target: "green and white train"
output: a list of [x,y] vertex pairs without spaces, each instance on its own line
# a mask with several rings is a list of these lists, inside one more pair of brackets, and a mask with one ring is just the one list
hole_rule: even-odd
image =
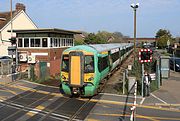
[[64,94],[71,95],[75,94],[79,94],[81,96],[92,96],[96,94],[102,80],[107,77],[109,73],[110,73],[119,65],[120,65],[123,60],[124,59],[130,54],[133,49],[133,44],[131,43],[121,43],[119,44],[104,44],[84,45],[74,46],[63,51],[62,57],[61,72],[61,76],[60,80],[61,80],[60,90],[62,90]]

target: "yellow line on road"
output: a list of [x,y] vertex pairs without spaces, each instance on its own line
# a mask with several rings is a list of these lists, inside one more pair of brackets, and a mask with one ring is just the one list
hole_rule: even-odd
[[[165,120],[175,120],[179,121],[180,119],[180,118],[176,118],[166,117],[160,117],[148,116],[136,114],[136,118],[147,119],[154,121]],[[92,113],[90,115],[94,116],[92,115],[104,116],[109,116],[120,117],[125,116],[126,117],[130,117],[130,115],[125,114],[127,115],[119,114],[114,114],[106,113],[108,114],[96,113]],[[90,119],[86,119],[89,120],[90,121]],[[96,120],[95,118],[94,120]]]
[[148,119],[154,121],[160,121],[154,118],[155,117],[141,115],[137,114],[136,113],[135,119],[136,117],[139,118]]
[[89,118],[90,119],[85,119],[88,121],[102,121],[100,120]]
[[[133,104],[123,102],[111,101],[107,100],[103,100],[91,99],[91,102],[96,102],[108,104],[121,105],[123,105],[132,106]],[[138,107],[150,109],[162,110],[167,111],[176,112],[180,112],[180,110],[175,110],[167,108],[163,108],[157,107],[152,106],[140,105],[137,104],[136,106]]]
[[[45,110],[45,107],[40,105],[36,107],[35,106],[34,111],[30,111],[25,114],[26,115],[30,116],[31,117],[37,114],[37,113],[43,110],[44,108]],[[38,112],[36,112],[37,110]]]
[[[171,117],[173,118],[169,117],[159,117],[149,116],[145,116],[146,117],[153,118],[151,119],[155,119],[158,120],[156,119],[161,120],[175,120],[179,121],[180,119],[180,118],[175,118]],[[135,117],[141,117],[142,115],[140,115],[136,114],[139,115]],[[143,117],[144,117],[144,116],[143,116]]]
[[13,94],[16,95],[18,94],[14,91],[7,89],[3,89],[5,90],[0,90],[2,92],[8,92]]
[[1,101],[5,100],[5,98],[1,97],[0,98]]
[[[49,94],[49,92],[45,91],[43,91],[35,89],[28,87],[17,85],[16,86],[12,85],[7,85],[10,87],[19,89],[25,91],[35,91],[39,93],[45,94]],[[62,94],[60,93],[51,93],[50,95],[62,97]],[[14,92],[14,94],[18,95],[17,94],[17,93]]]
[[[112,116],[117,117],[124,117],[122,116],[129,117],[130,119],[130,115],[125,114],[127,115],[119,114],[109,114],[111,113],[106,114],[96,113],[92,113],[89,115],[93,115],[104,116],[109,116],[114,117]],[[136,118],[147,119],[151,120],[152,121],[160,121],[158,120],[157,120],[149,116],[147,116],[137,115]],[[89,120],[91,119],[86,119]]]

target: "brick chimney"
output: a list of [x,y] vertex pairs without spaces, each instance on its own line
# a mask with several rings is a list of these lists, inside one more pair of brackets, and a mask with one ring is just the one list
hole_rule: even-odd
[[22,10],[25,12],[25,8],[26,8],[24,4],[20,3],[16,3],[16,11],[18,12]]

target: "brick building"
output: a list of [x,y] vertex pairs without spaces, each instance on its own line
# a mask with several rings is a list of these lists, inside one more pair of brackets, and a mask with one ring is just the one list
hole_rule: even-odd
[[38,29],[34,30],[29,29],[31,30],[13,30],[16,34],[17,45],[19,58],[19,63],[22,71],[23,70],[27,69],[31,64],[35,67],[35,71],[37,76],[48,76],[46,75],[54,76],[60,73],[60,65],[61,55],[63,50],[69,47],[74,46],[74,35],[77,34],[82,34],[79,32],[66,30],[58,29]]

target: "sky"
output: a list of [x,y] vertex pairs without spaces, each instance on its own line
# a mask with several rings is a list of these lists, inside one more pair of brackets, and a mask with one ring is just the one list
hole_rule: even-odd
[[[95,33],[99,31],[120,32],[124,35],[128,36],[133,37],[134,28],[133,30],[134,22],[133,18],[134,16],[134,10],[129,6],[133,3],[139,3],[139,7],[137,10],[137,37],[155,37],[156,32],[160,29],[165,29],[169,30],[174,37],[180,36],[180,0],[13,0],[13,9],[15,9],[15,4],[19,2],[19,3],[23,3],[26,7],[26,12],[34,22],[39,28],[57,28],[71,30],[77,30],[89,32],[93,32]],[[0,0],[0,12],[6,11],[10,11],[10,0]]]

